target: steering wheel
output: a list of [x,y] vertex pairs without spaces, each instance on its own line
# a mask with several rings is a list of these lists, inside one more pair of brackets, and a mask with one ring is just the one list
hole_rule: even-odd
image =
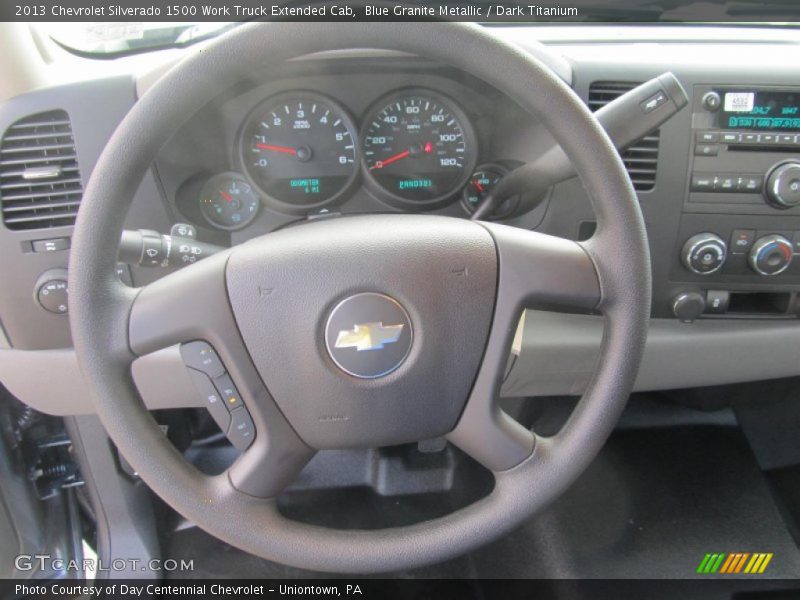
[[[70,262],[71,327],[79,362],[108,435],[146,483],[171,507],[211,534],[256,556],[299,567],[336,572],[381,572],[443,561],[500,537],[560,495],[589,464],[611,432],[632,389],[644,345],[650,305],[649,251],[642,217],[630,180],[610,140],[575,93],[534,57],[494,36],[490,29],[464,23],[392,23],[363,25],[335,23],[254,23],[238,27],[178,64],[158,81],[125,116],[101,154],[85,192],[74,233]],[[316,52],[352,48],[390,49],[440,61],[469,72],[508,95],[545,125],[574,163],[596,211],[597,231],[585,244],[501,225],[430,215],[376,215],[325,220],[265,235],[201,261],[137,290],[124,286],[115,275],[115,252],[133,194],[160,148],[185,120],[223,89],[259,69]],[[493,472],[496,484],[488,496],[445,516],[409,526],[374,530],[341,530],[299,523],[281,515],[275,499],[317,450],[390,445],[443,436]],[[131,376],[131,362],[138,356],[197,339],[211,344],[235,383],[256,427],[253,444],[221,475],[201,474],[170,444],[140,400]],[[526,307],[601,312],[606,320],[601,354],[589,386],[565,426],[553,438],[538,437],[499,409],[499,391],[518,318]],[[371,351],[358,352],[357,339]],[[350,333],[356,341],[339,344]]]

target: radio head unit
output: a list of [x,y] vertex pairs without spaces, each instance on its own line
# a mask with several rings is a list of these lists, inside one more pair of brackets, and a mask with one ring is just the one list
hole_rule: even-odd
[[714,89],[721,101],[718,123],[720,129],[786,132],[800,131],[800,94],[796,91],[761,89],[743,89]]

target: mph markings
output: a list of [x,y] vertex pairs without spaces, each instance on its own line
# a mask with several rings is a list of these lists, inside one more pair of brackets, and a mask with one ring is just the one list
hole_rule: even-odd
[[[383,108],[371,123],[367,131],[364,154],[369,164],[370,170],[381,169],[407,157],[431,155],[438,159],[438,167],[448,169],[460,169],[464,167],[463,158],[465,147],[463,131],[458,121],[436,102],[425,98],[409,97],[395,102]],[[418,145],[422,152],[415,151]],[[375,160],[381,154],[384,158]]]

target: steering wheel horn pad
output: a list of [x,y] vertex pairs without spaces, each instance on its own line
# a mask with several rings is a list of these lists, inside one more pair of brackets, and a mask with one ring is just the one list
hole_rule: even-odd
[[[100,156],[85,191],[74,232],[70,260],[70,321],[76,352],[98,413],[112,441],[145,481],[167,504],[213,535],[244,550],[273,561],[323,571],[382,572],[444,561],[503,535],[560,495],[590,463],[612,430],[633,386],[645,341],[650,305],[649,253],[641,212],[623,163],[602,128],[573,91],[530,54],[495,37],[488,28],[462,23],[251,23],[236,28],[178,64],[150,88],[123,119]],[[326,220],[268,234],[184,268],[136,291],[115,278],[115,252],[133,194],[161,147],[189,116],[220,92],[259,71],[307,54],[353,48],[374,48],[414,54],[467,71],[511,97],[546,127],[572,160],[590,196],[597,220],[596,235],[582,243],[506,226],[433,216],[379,215]],[[487,497],[448,515],[410,526],[368,531],[336,530],[292,521],[281,514],[275,500],[318,449],[390,444],[443,435],[494,473],[495,487]],[[252,415],[257,435],[252,444],[225,473],[210,477],[199,472],[171,445],[139,399],[129,371],[136,357],[200,338],[214,346]],[[603,344],[594,375],[569,420],[557,435],[542,439],[500,410],[498,396],[520,312],[530,307],[600,313],[605,319]],[[374,378],[353,377],[338,367],[326,348],[326,323],[340,302],[363,293],[386,295],[404,307],[414,331],[408,353],[393,371]]]
[[[475,379],[489,334],[497,283],[497,258],[493,239],[484,227],[462,219],[407,215],[376,215],[332,219],[287,229],[260,238],[233,250],[227,265],[226,278],[231,306],[243,339],[257,370],[280,408],[300,437],[314,449],[386,446],[443,436],[454,428]],[[328,317],[342,301],[367,292],[388,296],[398,302],[413,324],[413,341],[409,325],[395,344],[372,350],[340,347],[341,354],[391,354],[402,343],[409,344],[409,353],[396,370],[382,377],[360,378],[347,374],[330,358],[325,340]],[[380,320],[381,312],[371,312],[363,299],[358,320],[342,321],[333,335]],[[387,320],[384,326],[398,325]]]

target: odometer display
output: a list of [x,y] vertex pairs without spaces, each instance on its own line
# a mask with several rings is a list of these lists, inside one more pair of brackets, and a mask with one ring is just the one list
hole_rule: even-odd
[[296,212],[318,207],[333,201],[342,195],[353,183],[358,171],[358,145],[354,125],[343,109],[326,97],[306,92],[293,92],[270,99],[253,111],[243,130],[241,143],[242,159],[248,174],[269,200],[280,209]]
[[465,184],[475,164],[477,155],[474,132],[465,114],[451,101],[436,93],[426,90],[404,90],[383,99],[368,113],[362,133],[364,168],[367,180],[382,198],[392,202],[433,208],[451,199]]

